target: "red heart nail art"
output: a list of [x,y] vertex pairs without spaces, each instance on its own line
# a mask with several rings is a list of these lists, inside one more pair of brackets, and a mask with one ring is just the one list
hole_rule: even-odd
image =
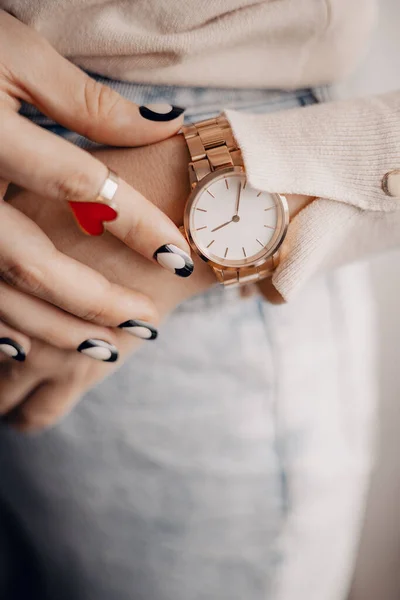
[[100,236],[104,231],[104,222],[114,221],[118,215],[117,211],[111,206],[106,204],[95,202],[76,202],[70,201],[69,204],[77,222],[83,231],[89,235],[94,236]]

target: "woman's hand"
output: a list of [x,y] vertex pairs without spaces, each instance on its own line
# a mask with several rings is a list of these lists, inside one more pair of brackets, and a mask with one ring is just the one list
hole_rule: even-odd
[[[169,273],[135,253],[114,236],[107,234],[97,239],[85,237],[70,220],[67,224],[61,223],[61,206],[52,204],[50,200],[38,197],[30,192],[11,186],[6,199],[8,204],[36,223],[49,237],[61,252],[94,268],[115,284],[122,284],[128,288],[136,288],[151,298],[161,317],[165,316],[186,298],[203,291],[215,283],[215,278],[208,266],[198,258],[192,278],[172,278]],[[52,424],[73,407],[86,390],[111,373],[117,365],[99,363],[66,350],[62,350],[32,338],[32,349],[24,364],[7,359],[0,363],[0,415],[7,415],[10,422],[24,430],[39,429]],[[129,182],[134,181],[140,191],[163,210],[178,226],[182,221],[183,209],[189,192],[188,167],[188,152],[182,136],[176,136],[158,144],[137,149],[107,149],[94,153],[97,157],[122,174]],[[141,340],[128,335],[124,330],[115,329],[114,333],[121,360],[140,347]]]
[[[46,40],[5,12],[0,10],[0,191],[4,191],[7,183],[12,182],[36,194],[37,212],[54,212],[58,221],[57,233],[73,224],[68,201],[81,202],[95,199],[108,175],[108,169],[101,161],[57,136],[33,124],[18,114],[21,100],[29,102],[60,124],[102,143],[133,146],[155,142],[170,136],[180,128],[182,122],[181,109],[163,106],[139,107],[125,100],[110,89],[96,82],[55,52]],[[36,224],[14,207],[0,201],[0,350],[18,360],[23,360],[30,347],[30,336],[64,349],[78,350],[101,360],[116,359],[115,335],[110,327],[116,327],[129,320],[153,321],[157,315],[153,303],[131,289],[115,284],[92,268],[71,259],[57,249]],[[184,276],[191,274],[192,262],[188,255],[189,247],[179,231],[165,215],[126,182],[121,181],[113,199],[119,210],[119,217],[105,226],[113,235],[148,259]]]
[[[214,275],[207,265],[195,257],[196,267],[193,276],[188,279],[170,278],[168,273],[159,269],[140,256],[133,253],[116,238],[109,235],[93,240],[83,237],[70,221],[67,227],[60,225],[59,206],[52,211],[48,210],[51,201],[38,198],[31,193],[13,188],[8,195],[8,202],[40,226],[56,244],[59,250],[84,263],[97,269],[111,281],[130,287],[136,287],[152,299],[162,318],[186,298],[202,292],[216,283]],[[23,365],[7,360],[0,364],[0,415],[11,411],[9,421],[22,430],[33,430],[51,425],[71,408],[88,389],[109,374],[115,367],[80,358],[73,352],[63,351],[33,339],[31,354]],[[183,136],[176,136],[157,144],[137,149],[105,149],[95,153],[96,157],[102,160],[110,167],[119,171],[128,181],[134,181],[140,191],[165,212],[177,225],[181,224],[185,203],[190,189],[187,170],[189,157]],[[122,331],[115,331],[122,360],[139,348],[141,342]],[[301,209],[308,199],[301,197],[289,199],[292,214]]]

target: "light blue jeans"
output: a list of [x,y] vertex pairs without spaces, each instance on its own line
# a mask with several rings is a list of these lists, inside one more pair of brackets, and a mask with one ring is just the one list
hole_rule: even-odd
[[[356,265],[316,278],[289,306],[272,307],[257,297],[242,299],[237,292],[217,288],[180,306],[165,324],[156,343],[146,345],[113,376],[91,391],[62,423],[37,437],[23,437],[5,429],[0,430],[0,598],[32,600],[344,600],[348,589],[361,524],[372,459],[376,394],[372,305],[367,266]],[[257,91],[158,88],[108,82],[137,102],[165,101],[187,107],[189,118],[203,118],[228,106],[260,112],[285,109],[315,102],[316,94],[309,90],[292,93]],[[86,147],[86,141],[42,119],[42,123]],[[39,121],[31,109],[24,112]]]

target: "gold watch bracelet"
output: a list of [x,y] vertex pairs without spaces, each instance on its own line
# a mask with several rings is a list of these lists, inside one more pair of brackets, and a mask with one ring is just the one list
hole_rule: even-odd
[[[223,114],[219,116],[188,125],[182,127],[182,132],[186,141],[191,159],[189,166],[189,177],[191,189],[194,189],[201,180],[212,172],[229,167],[244,167],[243,157],[234,136],[228,120]],[[240,285],[257,282],[272,274],[277,265],[276,254],[270,257],[262,266],[236,267],[212,267],[219,282],[227,286]]]

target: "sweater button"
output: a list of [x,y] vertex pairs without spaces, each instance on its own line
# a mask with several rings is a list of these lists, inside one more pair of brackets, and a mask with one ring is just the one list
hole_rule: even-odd
[[400,198],[400,169],[396,169],[386,173],[382,179],[382,188],[385,194],[392,197],[396,197]]

